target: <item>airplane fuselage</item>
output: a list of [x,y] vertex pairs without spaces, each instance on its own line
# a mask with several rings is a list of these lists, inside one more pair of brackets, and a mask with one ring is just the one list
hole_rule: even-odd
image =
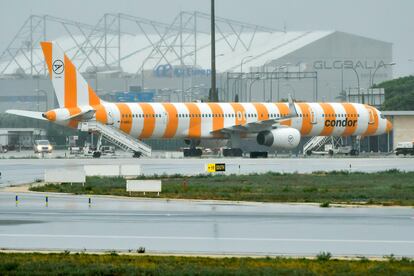
[[48,119],[71,126],[76,126],[77,122],[63,120],[69,116],[88,109],[96,109],[95,116],[96,120],[105,124],[110,124],[128,134],[141,139],[152,138],[184,138],[193,139],[226,138],[218,132],[218,130],[238,125],[242,126],[249,123],[270,120],[278,120],[280,125],[297,129],[302,136],[367,136],[383,134],[391,129],[391,125],[376,108],[367,105],[352,103],[295,103],[298,116],[286,119],[279,119],[289,115],[289,103],[114,103],[102,102],[98,105],[92,106],[81,106],[74,109],[60,108],[48,112]]

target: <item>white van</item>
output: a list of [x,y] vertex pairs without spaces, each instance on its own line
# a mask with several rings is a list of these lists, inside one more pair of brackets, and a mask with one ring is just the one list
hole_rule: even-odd
[[53,149],[53,148],[49,141],[47,140],[35,140],[33,147],[35,153],[51,153]]

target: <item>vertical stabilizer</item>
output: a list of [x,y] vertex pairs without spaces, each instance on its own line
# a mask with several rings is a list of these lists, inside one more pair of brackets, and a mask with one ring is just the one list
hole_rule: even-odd
[[86,81],[56,42],[41,42],[41,46],[44,54],[45,59],[58,102],[60,108],[70,108],[89,105],[91,106],[98,105],[102,102]]

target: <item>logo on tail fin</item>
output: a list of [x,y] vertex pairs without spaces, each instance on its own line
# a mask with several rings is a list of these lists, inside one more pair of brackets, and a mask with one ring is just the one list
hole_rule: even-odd
[[63,61],[59,60],[55,60],[53,63],[53,72],[56,74],[62,74],[64,70],[64,65]]

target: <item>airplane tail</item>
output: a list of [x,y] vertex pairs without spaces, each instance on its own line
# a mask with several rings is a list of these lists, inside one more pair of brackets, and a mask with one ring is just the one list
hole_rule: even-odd
[[58,103],[60,108],[72,108],[82,106],[90,106],[99,105],[102,101],[96,94],[83,77],[78,71],[70,60],[56,42],[46,41],[48,42],[41,42],[41,45],[51,80],[54,88]]

